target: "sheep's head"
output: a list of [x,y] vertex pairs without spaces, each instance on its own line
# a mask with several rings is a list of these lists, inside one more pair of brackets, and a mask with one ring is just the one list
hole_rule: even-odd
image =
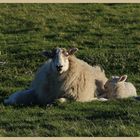
[[69,56],[74,54],[78,49],[76,48],[72,48],[67,50],[63,48],[54,48],[56,49],[52,49],[51,51],[44,51],[43,54],[44,55],[48,57],[49,58],[51,58],[53,63],[52,62],[52,66],[53,70],[61,74],[62,74],[62,73],[67,71],[69,67],[69,62],[68,58]]
[[117,87],[121,85],[126,81],[127,77],[127,75],[124,75],[119,77],[117,76],[112,76],[112,78],[107,81],[104,86],[107,96],[108,97],[112,97],[116,96],[115,93]]

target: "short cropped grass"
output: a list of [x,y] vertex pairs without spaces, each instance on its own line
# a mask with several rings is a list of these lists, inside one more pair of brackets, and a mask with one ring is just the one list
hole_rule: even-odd
[[0,136],[80,136],[84,137],[89,136],[140,136],[140,101],[133,98],[118,100],[113,100],[106,102],[101,102],[97,101],[86,103],[69,102],[64,104],[56,103],[51,106],[7,106],[3,106],[3,100],[16,91],[25,89],[29,87],[36,71],[48,58],[41,56],[41,52],[46,49],[50,49],[58,46],[67,48],[72,47],[77,47],[79,50],[76,55],[78,58],[82,59],[92,65],[101,65],[104,69],[108,78],[113,75],[117,75],[128,74],[128,81],[130,81],[136,86],[138,95],[140,95],[140,15],[140,4],[0,4],[0,62],[5,62],[5,64],[0,64]]

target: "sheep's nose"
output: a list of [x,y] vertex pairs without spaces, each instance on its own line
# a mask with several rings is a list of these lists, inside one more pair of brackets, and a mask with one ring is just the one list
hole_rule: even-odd
[[61,71],[63,66],[62,65],[58,65],[56,66],[57,70],[57,71]]

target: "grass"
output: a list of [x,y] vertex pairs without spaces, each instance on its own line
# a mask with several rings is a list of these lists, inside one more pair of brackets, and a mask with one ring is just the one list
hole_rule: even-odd
[[43,49],[50,49],[57,46],[64,47],[79,47],[79,52],[75,55],[92,65],[99,64],[105,69],[107,76],[127,74],[128,76],[128,81],[131,81],[136,86],[138,94],[140,95],[140,15],[140,4],[0,4],[0,61],[6,62],[6,64],[0,66],[0,136],[84,136],[140,136],[140,101],[133,99],[114,100],[107,102],[102,102],[96,101],[88,103],[82,103],[70,102],[62,104],[57,103],[51,106],[32,106],[28,107],[22,106],[3,106],[3,100],[15,91],[27,88],[30,84],[38,67],[47,60],[39,54]]

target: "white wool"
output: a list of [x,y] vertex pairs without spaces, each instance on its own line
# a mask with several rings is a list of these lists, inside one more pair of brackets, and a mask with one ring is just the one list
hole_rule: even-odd
[[116,90],[114,94],[116,95],[116,98],[125,98],[130,97],[137,96],[136,89],[132,83],[128,82],[123,82],[121,83],[116,85]]
[[95,81],[98,80],[102,83],[104,84],[107,80],[107,79],[104,73],[99,66],[92,67],[85,62],[76,58],[77,57],[71,56],[69,58],[69,63],[70,63],[68,71],[65,72],[61,74],[60,75],[52,71],[52,61],[50,60],[43,65],[38,71],[32,84],[32,88],[35,89],[35,92],[37,95],[41,104],[46,104],[53,101],[55,99],[61,98],[63,97],[71,99],[78,101],[84,102],[89,101],[93,98],[95,98],[96,93],[99,87],[98,88]]
[[45,105],[46,104],[51,103],[59,98],[61,102],[67,101],[64,98],[82,102],[86,102],[94,100],[98,100],[96,96],[98,96],[103,89],[103,87],[107,79],[104,72],[99,66],[95,66],[93,67],[88,64],[85,62],[79,59],[74,56],[70,55],[68,58],[69,64],[68,70],[62,73],[59,73],[54,70],[54,63],[52,59],[50,59],[38,70],[32,83],[31,86],[30,90],[20,91],[22,92],[17,92],[13,94],[7,99],[5,100],[5,104],[25,104],[36,103]]
[[107,98],[111,99],[109,98],[126,98],[131,97],[135,96],[133,97],[137,96],[136,88],[135,87],[132,83],[128,82],[125,82],[126,78],[127,80],[127,75],[123,75],[125,76],[117,77],[112,77],[112,79],[107,81],[105,85],[105,96],[106,94]]

